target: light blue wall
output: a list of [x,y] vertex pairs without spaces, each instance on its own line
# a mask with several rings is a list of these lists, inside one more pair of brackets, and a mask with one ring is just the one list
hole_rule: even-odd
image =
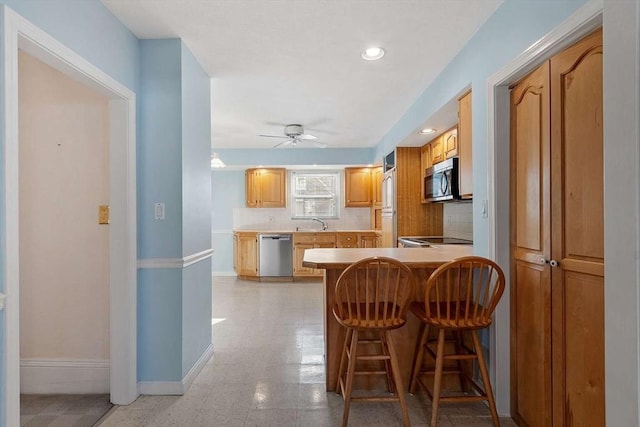
[[241,208],[245,206],[245,191],[244,187],[245,179],[245,175],[243,170],[213,170],[211,174],[212,188],[212,224],[213,232],[212,245],[214,252],[213,256],[212,269],[215,272],[223,272],[227,273],[233,271],[233,238],[232,234],[233,222],[233,209],[237,208]]
[[[586,0],[506,0],[436,79],[419,97],[376,147],[375,158],[381,158],[421,124],[467,87],[471,86],[473,91],[472,120],[474,202],[487,199],[488,190],[487,139],[487,103],[486,82],[489,77],[564,20],[579,7],[584,4]],[[474,203],[474,251],[481,255],[488,255],[488,222],[480,214],[482,203]]]
[[[137,91],[139,70],[138,65],[139,48],[138,39],[97,0],[86,0],[82,1],[72,0],[0,0],[0,5],[6,5],[25,18],[83,57],[101,70],[133,91]],[[4,344],[0,350],[0,427],[4,427],[5,414],[5,351]],[[0,236],[0,272],[4,271],[6,259],[4,236]],[[4,311],[0,315],[0,342],[4,343],[6,325]],[[0,204],[4,198],[4,190],[5,184],[0,173]],[[5,207],[0,205],[0,227],[3,228]],[[5,286],[3,279],[4,275],[0,273],[0,292],[4,292]],[[0,161],[4,163],[3,154],[5,149],[0,149]],[[5,146],[0,134],[0,148]],[[5,96],[0,92],[0,99]]]
[[138,85],[138,59],[139,51],[138,40],[99,0],[0,0],[0,4],[5,4],[43,30],[124,85],[135,92]]
[[[211,182],[210,175],[211,113],[210,79],[187,47],[182,43],[182,181],[182,199],[183,209],[182,238],[183,256],[192,255],[211,248]],[[182,376],[184,377],[211,343],[211,292],[211,259],[209,258],[183,269],[182,282],[182,336]]]
[[[332,148],[319,149],[315,148],[285,149],[277,149],[268,148],[264,149],[215,149],[225,164],[232,166],[237,165],[251,167],[249,166],[262,165],[266,166],[275,165],[359,165],[372,163],[376,163],[375,152],[373,148],[348,148],[344,149]],[[381,165],[381,156],[377,163]]]
[[[139,117],[138,182],[139,258],[181,258],[209,249],[211,245],[211,213],[210,144],[210,79],[184,44],[179,39],[141,40],[141,104]],[[208,258],[186,268],[140,269],[138,277],[139,300],[138,349],[139,381],[180,381],[211,343],[211,262]],[[155,202],[165,202],[166,217],[164,221],[153,220],[153,207]]]
[[[141,40],[141,77],[138,122],[137,169],[138,185],[138,257],[142,259],[151,258],[169,258],[182,257],[182,223],[183,219],[182,192],[182,124],[181,51],[182,44],[179,39]],[[165,221],[154,220],[154,204],[159,202],[165,203]]]
[[137,296],[138,300],[137,321],[138,356],[137,357],[138,381],[180,381],[182,377],[182,269],[138,269],[138,289]]
[[212,339],[212,297],[211,274],[211,259],[209,258],[187,267],[183,269],[182,280],[182,367],[182,379],[187,374],[211,343]]
[[211,128],[211,112],[210,79],[187,47],[182,43],[182,188],[183,222],[182,226],[183,256],[194,254],[210,248],[211,244],[211,189],[210,166]]

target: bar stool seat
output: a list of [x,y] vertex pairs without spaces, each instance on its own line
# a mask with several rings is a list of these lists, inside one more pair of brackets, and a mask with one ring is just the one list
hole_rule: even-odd
[[[484,356],[476,330],[487,328],[492,322],[492,314],[500,299],[505,287],[504,275],[499,266],[492,261],[481,257],[472,256],[457,259],[443,265],[434,271],[427,281],[424,297],[424,301],[411,303],[411,311],[421,322],[419,338],[414,357],[414,364],[409,389],[412,394],[419,384],[432,401],[432,413],[431,426],[436,427],[439,402],[466,402],[487,400],[494,426],[500,426]],[[461,386],[465,394],[454,396],[441,396],[443,375],[457,375],[460,379]],[[472,373],[464,369],[462,362],[478,360],[478,365],[483,385],[478,384]],[[435,369],[423,367],[425,353],[430,355],[435,361]],[[455,351],[444,352],[448,334]],[[445,369],[444,364],[446,360],[456,361],[457,367]],[[428,335],[433,328],[437,333],[437,338],[431,340]],[[470,347],[465,343],[463,334],[469,335],[471,339]],[[433,376],[432,389],[425,378]],[[434,342],[436,349],[430,347]]]
[[[386,401],[399,402],[401,408],[404,426],[409,426],[410,422],[397,357],[394,346],[391,331],[405,325],[407,312],[414,293],[415,281],[411,270],[403,263],[395,259],[383,257],[372,257],[356,262],[345,269],[338,279],[336,285],[336,303],[333,309],[334,317],[346,330],[338,375],[338,390],[344,397],[343,427],[347,426],[351,402],[379,402]],[[355,375],[386,375],[387,391],[391,394],[386,396],[374,395],[352,397]],[[381,352],[374,354],[369,351],[359,355],[359,346],[378,346]],[[370,362],[381,362],[385,365],[379,369],[370,369]],[[357,369],[356,361],[367,363],[367,369]]]

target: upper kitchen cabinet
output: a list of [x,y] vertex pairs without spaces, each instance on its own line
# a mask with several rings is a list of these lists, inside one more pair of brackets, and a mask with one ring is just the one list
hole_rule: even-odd
[[472,93],[469,91],[459,99],[459,116],[458,133],[459,179],[459,189],[460,197],[464,199],[471,199],[473,194],[472,161]]
[[368,207],[372,205],[372,171],[370,167],[350,167],[345,169],[345,207]]
[[282,168],[259,168],[255,169],[247,169],[245,172],[246,194],[246,206],[250,207],[271,208],[286,207],[286,169]]
[[444,133],[442,138],[442,142],[444,154],[444,158],[448,159],[452,157],[458,156],[458,127],[456,126]]
[[[430,168],[433,164],[432,162],[431,143],[427,143],[421,147],[421,175],[426,175],[426,169]],[[425,181],[426,180],[422,179],[421,186],[421,195],[422,203],[426,203],[425,194]]]
[[441,162],[445,160],[444,144],[443,143],[444,134],[439,136],[430,142],[432,163],[433,164]]
[[372,207],[381,207],[382,203],[382,181],[384,173],[382,166],[373,168],[371,173],[372,179]]

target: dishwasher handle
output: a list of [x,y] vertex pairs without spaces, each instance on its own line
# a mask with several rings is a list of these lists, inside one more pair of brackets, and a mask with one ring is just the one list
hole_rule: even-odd
[[286,241],[291,240],[291,235],[259,235],[260,239],[278,240],[282,240]]

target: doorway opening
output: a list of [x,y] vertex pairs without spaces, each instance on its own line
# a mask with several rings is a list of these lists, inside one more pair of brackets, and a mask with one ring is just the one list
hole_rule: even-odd
[[20,181],[19,166],[20,160],[18,98],[18,64],[20,51],[25,52],[75,80],[79,81],[106,96],[109,113],[108,159],[110,223],[108,231],[109,319],[109,383],[111,403],[128,404],[137,399],[136,348],[136,256],[135,151],[135,94],[131,91],[4,5],[0,5],[2,20],[2,80],[4,132],[3,187],[4,218],[2,233],[4,237],[5,293],[5,375],[5,425],[19,425],[20,421],[20,229]]

